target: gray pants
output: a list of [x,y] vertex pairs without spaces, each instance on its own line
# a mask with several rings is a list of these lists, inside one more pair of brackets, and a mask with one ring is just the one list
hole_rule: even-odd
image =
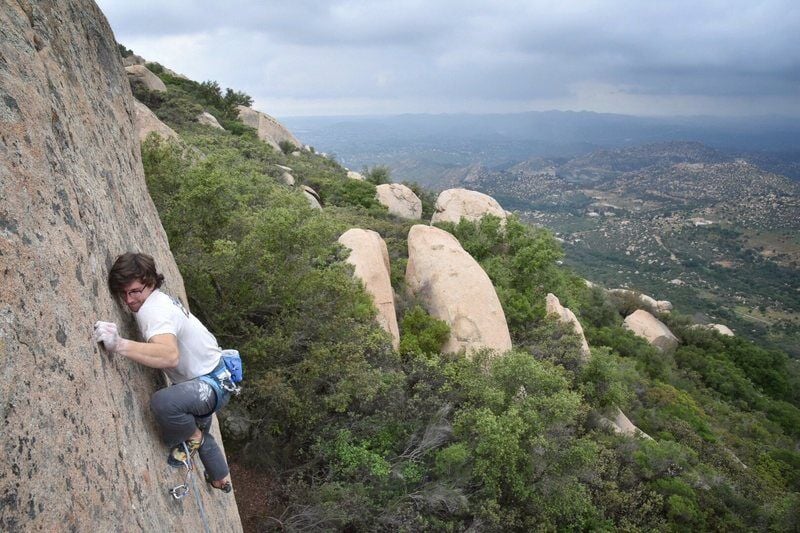
[[[209,430],[212,422],[212,414],[216,401],[216,394],[211,386],[197,378],[167,387],[156,392],[151,399],[150,406],[161,432],[162,441],[170,448],[190,438],[198,427],[203,432],[204,440],[198,453],[208,475],[214,481],[220,480],[227,476],[229,471],[225,457]],[[224,393],[221,408],[230,400],[230,393]]]

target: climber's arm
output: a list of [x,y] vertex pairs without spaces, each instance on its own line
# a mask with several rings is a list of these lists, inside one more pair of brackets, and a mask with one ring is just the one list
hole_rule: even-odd
[[122,338],[115,352],[146,366],[154,368],[164,369],[174,368],[178,365],[179,359],[179,353],[177,339],[173,334],[166,333],[154,336],[146,343],[123,339]]
[[116,324],[108,322],[96,322],[94,329],[94,338],[96,342],[102,343],[105,349],[110,352],[119,354],[146,366],[161,369],[175,368],[179,361],[179,352],[176,335],[168,333],[155,335],[146,342],[139,342],[126,339],[119,336]]

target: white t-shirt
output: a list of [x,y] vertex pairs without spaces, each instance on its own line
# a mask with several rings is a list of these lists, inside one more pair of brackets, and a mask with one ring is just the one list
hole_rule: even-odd
[[175,369],[164,369],[173,383],[180,383],[206,374],[214,370],[221,357],[221,350],[215,338],[202,323],[183,306],[180,301],[156,289],[146,300],[135,314],[140,332],[145,341],[149,341],[153,336],[168,333],[176,336],[179,350],[179,363]]

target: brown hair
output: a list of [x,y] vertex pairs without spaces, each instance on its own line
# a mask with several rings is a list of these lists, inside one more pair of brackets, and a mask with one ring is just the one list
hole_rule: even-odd
[[164,276],[157,272],[153,257],[146,254],[139,253],[128,252],[117,257],[108,275],[108,286],[113,295],[120,295],[126,285],[137,280],[149,287],[160,288],[164,280]]

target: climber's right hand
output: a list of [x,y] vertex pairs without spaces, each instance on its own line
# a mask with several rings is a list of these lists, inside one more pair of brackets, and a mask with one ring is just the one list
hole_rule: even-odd
[[95,342],[102,343],[106,351],[110,353],[116,352],[119,346],[121,338],[118,333],[118,329],[116,324],[112,322],[107,322],[99,321],[94,324],[94,329],[93,338]]

